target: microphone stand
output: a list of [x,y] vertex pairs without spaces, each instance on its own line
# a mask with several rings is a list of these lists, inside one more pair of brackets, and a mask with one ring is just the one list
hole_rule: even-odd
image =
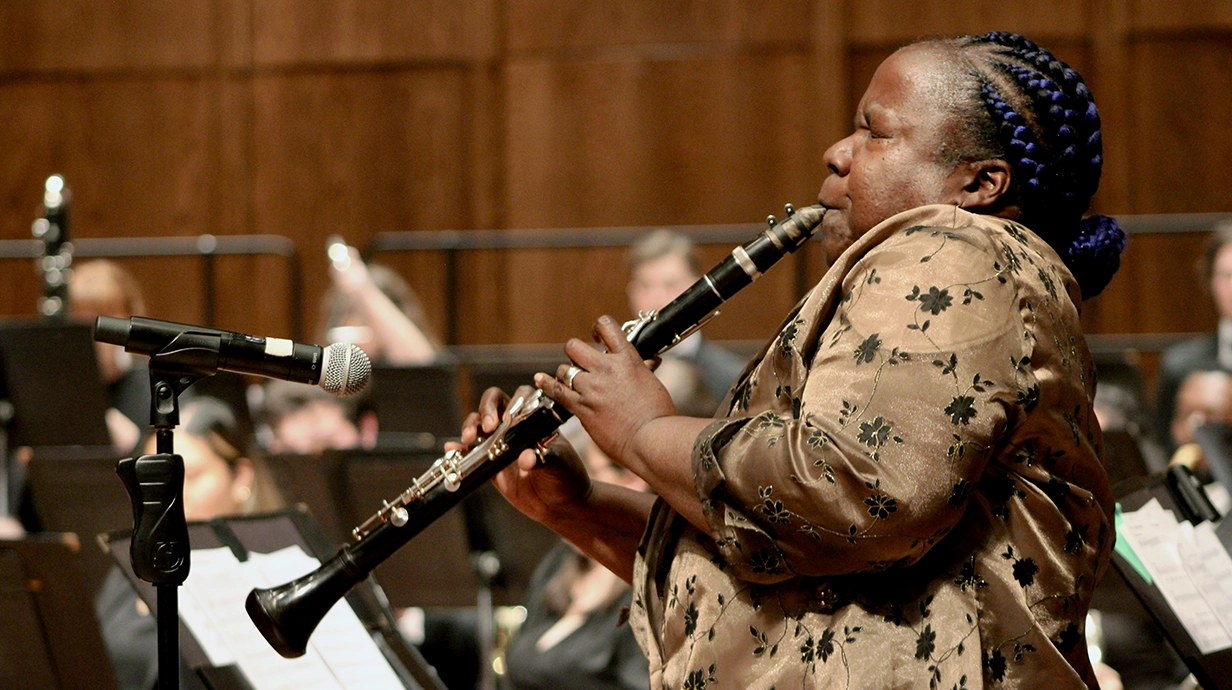
[[216,372],[216,352],[211,366],[209,352],[202,348],[183,348],[152,355],[150,359],[151,422],[156,438],[156,454],[120,460],[116,469],[129,494],[134,514],[134,526],[130,547],[133,570],[139,578],[154,585],[157,593],[158,690],[179,690],[179,650],[178,587],[187,579],[190,566],[190,547],[183,503],[184,466],[182,457],[173,452],[173,430],[179,421],[178,396],[195,382]]

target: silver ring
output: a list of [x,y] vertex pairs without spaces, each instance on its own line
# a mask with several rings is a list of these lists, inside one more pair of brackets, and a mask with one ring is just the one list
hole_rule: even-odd
[[584,370],[576,366],[570,366],[566,372],[565,377],[565,383],[571,390],[575,390],[573,384],[575,377]]

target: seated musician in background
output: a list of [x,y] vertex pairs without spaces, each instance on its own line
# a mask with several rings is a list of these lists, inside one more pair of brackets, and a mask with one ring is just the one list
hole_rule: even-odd
[[[183,506],[186,520],[203,520],[282,508],[282,500],[268,476],[259,456],[250,448],[233,411],[224,403],[214,398],[199,396],[182,403],[179,424],[174,435],[175,452],[184,458]],[[112,660],[120,690],[153,690],[157,684],[157,621],[117,566],[110,573],[95,599],[95,609],[109,656]],[[181,687],[190,688],[200,687],[193,674],[181,663]],[[153,437],[147,442],[146,453],[155,453]]]
[[[628,259],[629,279],[627,290],[630,308],[634,315],[662,309],[700,277],[701,269],[692,241],[683,235],[664,228],[650,233],[631,249]],[[699,373],[709,395],[716,403],[724,397],[743,369],[745,360],[722,347],[709,342],[698,331],[665,354],[665,358],[677,359],[694,367]]]
[[339,397],[330,394],[319,387],[269,379],[261,388],[260,417],[262,421],[258,436],[263,448],[271,454],[317,455],[329,450],[338,450],[375,447],[377,435],[377,421],[373,412],[363,410],[357,397]]
[[[628,625],[621,625],[623,614],[632,601],[629,584],[593,559],[564,542],[544,558],[533,576],[526,602],[527,617],[508,647],[506,655],[507,678],[512,690],[635,690],[648,688],[647,662]],[[579,424],[571,423],[561,429],[577,451],[593,479],[645,492],[648,486],[639,477],[614,464],[591,441]]]
[[418,297],[408,283],[390,268],[377,264],[369,265],[364,263],[355,249],[339,242],[330,246],[331,261],[330,270],[332,286],[322,298],[322,343],[351,342],[363,349],[373,363],[397,365],[419,365],[432,363],[441,351],[441,344],[426,326],[426,318]]
[[[529,450],[496,478],[497,487],[515,505],[633,584],[632,625],[649,660],[651,688],[1097,688],[1084,637],[1084,623],[1094,587],[1106,570],[1113,541],[1113,500],[1099,454],[1101,436],[1092,408],[1094,373],[1077,306],[1106,287],[1118,265],[1125,238],[1112,218],[1082,218],[1098,185],[1102,161],[1099,114],[1081,77],[1046,50],[1016,34],[992,34],[917,42],[891,55],[878,68],[857,108],[854,132],[829,148],[819,200],[828,209],[819,232],[830,269],[728,395],[719,419],[683,418],[612,317],[602,317],[593,329],[603,351],[574,338],[564,348],[574,365],[535,377],[537,386],[576,415],[604,454],[647,481],[657,496],[593,480],[567,442],[557,440],[542,460]],[[490,389],[463,428],[464,444],[494,430],[510,398]]]
[[1155,424],[1160,445],[1170,454],[1185,443],[1172,435],[1181,384],[1192,371],[1232,371],[1232,222],[1227,221],[1216,225],[1207,241],[1200,268],[1219,321],[1214,331],[1168,347],[1161,355],[1156,389]]
[[[99,371],[105,385],[111,407],[107,411],[106,421],[115,447],[124,452],[132,451],[150,420],[150,398],[147,359],[133,357],[120,346],[95,341]],[[117,263],[102,258],[76,264],[68,286],[70,312],[73,318],[92,325],[99,315],[123,319],[146,315],[144,299],[139,285],[134,277]]]
[[1186,466],[1206,484],[1206,492],[1221,514],[1227,513],[1232,504],[1229,494],[1230,487],[1226,487],[1216,482],[1212,475],[1207,450],[1198,443],[1197,434],[1199,428],[1208,425],[1232,425],[1232,374],[1224,371],[1193,371],[1184,378],[1178,390],[1174,417],[1170,432],[1178,446],[1171,458],[1171,464],[1181,464]]

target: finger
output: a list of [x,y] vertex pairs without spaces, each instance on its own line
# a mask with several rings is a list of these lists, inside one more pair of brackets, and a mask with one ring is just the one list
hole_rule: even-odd
[[508,395],[498,388],[493,387],[485,390],[481,397],[478,412],[482,419],[482,428],[485,433],[489,433],[497,428],[501,416],[509,399]]
[[539,462],[537,453],[532,449],[526,449],[518,457],[516,461],[518,468],[525,472],[529,472],[535,469]]
[[652,371],[656,371],[662,363],[662,357],[657,356],[651,359],[644,360],[645,365]]
[[618,353],[632,350],[633,346],[627,339],[619,324],[611,316],[603,315],[594,323],[593,332],[596,337],[606,348],[609,353]]
[[461,444],[468,445],[473,444],[477,439],[480,420],[480,414],[477,412],[471,412],[464,420],[460,434]]
[[535,376],[535,385],[550,398],[562,404],[572,412],[580,396],[573,390],[557,379],[544,373],[540,373]]
[[599,365],[604,354],[580,339],[572,338],[565,343],[564,352],[570,361],[586,371],[594,371]]

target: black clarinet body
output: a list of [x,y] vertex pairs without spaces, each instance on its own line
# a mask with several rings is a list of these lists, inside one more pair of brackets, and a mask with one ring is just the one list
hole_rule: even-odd
[[[500,426],[468,452],[450,451],[415,481],[412,486],[353,531],[354,542],[345,546],[315,571],[276,588],[252,590],[245,604],[250,617],[273,648],[286,659],[304,655],[310,634],[337,601],[412,538],[511,463],[525,450],[544,448],[571,414],[538,390],[532,396],[514,401]],[[644,359],[654,358],[688,336],[717,313],[715,309],[809,239],[824,217],[825,209],[818,205],[797,210],[788,205],[786,217],[778,222],[771,216],[768,229],[732,251],[728,257],[660,311],[641,315],[624,326],[626,335]]]

